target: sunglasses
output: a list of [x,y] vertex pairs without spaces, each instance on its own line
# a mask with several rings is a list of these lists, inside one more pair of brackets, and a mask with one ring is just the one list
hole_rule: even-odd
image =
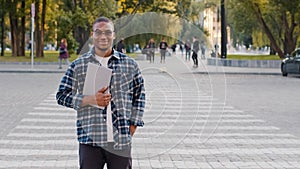
[[110,30],[102,31],[98,29],[97,29],[93,31],[95,36],[99,37],[100,36],[103,34],[106,36],[111,36],[113,33],[114,32]]

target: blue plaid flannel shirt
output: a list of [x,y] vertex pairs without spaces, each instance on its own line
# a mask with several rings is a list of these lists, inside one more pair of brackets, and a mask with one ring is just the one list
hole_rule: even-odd
[[[144,81],[140,71],[136,62],[132,59],[123,54],[113,50],[113,54],[108,63],[108,67],[112,70],[112,76],[109,88],[112,97],[111,106],[113,117],[112,116],[113,125],[114,149],[123,149],[131,145],[130,125],[142,126],[145,124],[142,120],[145,104],[145,96]],[[107,146],[106,108],[102,109],[91,106],[80,107],[84,96],[83,93],[84,82],[86,77],[87,65],[90,62],[102,65],[96,60],[95,56],[94,47],[92,50],[86,53],[71,63],[68,69],[62,79],[56,97],[58,104],[77,110],[77,135],[79,143],[88,144],[95,146]]]

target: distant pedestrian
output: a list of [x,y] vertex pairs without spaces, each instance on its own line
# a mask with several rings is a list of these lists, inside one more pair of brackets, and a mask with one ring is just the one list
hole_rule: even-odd
[[150,59],[150,63],[154,63],[155,49],[156,47],[155,42],[153,38],[151,38],[148,44],[149,49],[148,47],[149,51]]
[[193,46],[192,50],[193,52],[192,57],[194,64],[194,66],[192,67],[197,68],[198,66],[198,56],[199,46],[199,42],[195,36],[193,38]]
[[145,54],[146,56],[146,60],[150,60],[150,51],[149,46],[147,43],[142,50],[142,54]]
[[180,41],[179,44],[179,48],[181,52],[182,57],[183,56],[183,52],[184,46],[182,41]]
[[171,46],[172,52],[172,54],[176,54],[176,48],[177,44],[175,43]]
[[59,69],[62,69],[62,60],[66,60],[65,61],[68,66],[70,63],[68,57],[69,59],[69,53],[67,47],[67,41],[64,37],[62,40],[61,38],[61,43],[59,49]]
[[184,48],[185,46],[185,57],[186,55],[185,60],[188,61],[190,60],[191,48],[191,44],[189,40],[188,39],[185,43]]
[[201,41],[201,59],[205,59],[206,57],[205,56],[206,50],[206,46],[204,42],[205,41]]
[[161,61],[159,62],[164,63],[165,63],[165,58],[168,46],[167,42],[164,40],[164,39],[163,37],[159,45],[161,57]]
[[122,53],[126,53],[125,44],[124,43],[124,39],[122,38],[117,45],[117,50],[116,48],[117,51]]

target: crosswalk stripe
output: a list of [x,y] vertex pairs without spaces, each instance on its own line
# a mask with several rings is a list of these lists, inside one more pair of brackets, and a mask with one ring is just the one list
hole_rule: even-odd
[[78,160],[28,160],[24,161],[24,160],[19,161],[13,160],[15,161],[4,160],[0,160],[0,164],[1,164],[0,168],[2,168],[2,166],[5,166],[5,168],[10,168],[15,167],[13,168],[28,167],[41,167],[39,168],[51,167],[55,168],[60,167],[62,168],[69,167],[75,168],[76,166],[78,169]]
[[[296,136],[290,134],[286,134],[266,133],[200,133],[202,134],[196,133],[187,133],[186,135],[191,137],[196,136],[200,137],[205,137],[210,136],[210,138],[219,137],[235,137],[233,138],[242,137],[248,137],[246,138],[253,137],[265,137],[270,139],[271,138],[296,138]],[[7,137],[17,137],[26,138],[26,137],[34,139],[35,138],[47,138],[66,137],[72,137],[76,138],[76,137],[75,133],[41,133],[43,132],[35,133],[23,133],[14,132],[8,134]],[[176,137],[181,136],[181,133],[166,133],[150,132],[144,133],[137,131],[133,139],[138,138],[147,138],[152,137],[163,134],[164,137]]]
[[[218,130],[279,130],[279,128],[272,126],[217,126],[218,128]],[[20,125],[16,126],[16,129],[29,129],[33,130],[36,129],[61,130],[65,129],[68,130],[73,129],[76,127],[68,126],[41,126],[23,125]],[[180,129],[177,128],[179,126],[175,126],[177,127],[173,129],[169,126],[164,127],[160,126],[150,126],[147,128],[141,128],[138,130],[143,130],[147,131],[155,129],[160,129],[164,130],[166,128],[171,128],[172,130],[176,130],[179,131],[185,129],[189,129],[192,127],[190,126],[180,126]],[[193,129],[216,129],[216,126],[193,126]]]
[[19,137],[23,138],[28,137],[32,139],[39,138],[48,138],[65,137],[72,137],[76,138],[76,137],[75,133],[39,133],[41,132],[37,133],[23,133],[25,132],[20,133],[14,132],[15,133],[10,133],[6,136],[9,137]]
[[[207,119],[203,120],[198,120],[194,121],[194,124],[203,123],[242,123],[260,123],[264,122],[263,120],[253,119],[218,119],[216,120]],[[75,123],[75,120],[73,119],[50,119],[32,118],[25,118],[20,121],[22,122],[38,122],[55,123]],[[161,118],[154,121],[157,123],[176,123],[177,125],[181,124],[190,124],[191,122],[190,120],[174,119],[175,120],[167,119],[161,119]],[[147,122],[145,119],[144,121],[147,123]]]

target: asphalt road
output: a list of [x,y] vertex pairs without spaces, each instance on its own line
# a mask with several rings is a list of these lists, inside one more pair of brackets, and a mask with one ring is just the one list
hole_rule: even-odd
[[[285,77],[273,75],[214,75],[196,74],[191,75],[183,74],[180,76],[191,76],[191,78],[201,79],[206,82],[209,78],[212,82],[214,87],[212,89],[211,85],[203,85],[203,82],[199,82],[199,87],[208,91],[213,90],[215,97],[219,99],[223,99],[226,104],[247,112],[259,118],[264,120],[270,125],[278,127],[284,131],[297,136],[300,137],[300,127],[299,96],[300,90],[299,86],[300,80],[300,76],[293,76]],[[35,105],[39,103],[43,98],[56,91],[62,74],[60,73],[55,74],[9,73],[0,73],[1,104],[0,120],[5,123],[1,123],[2,128],[5,126],[13,127],[15,121],[16,122],[22,118],[22,112],[26,113],[28,111]],[[10,130],[1,130],[2,135],[8,132]]]

